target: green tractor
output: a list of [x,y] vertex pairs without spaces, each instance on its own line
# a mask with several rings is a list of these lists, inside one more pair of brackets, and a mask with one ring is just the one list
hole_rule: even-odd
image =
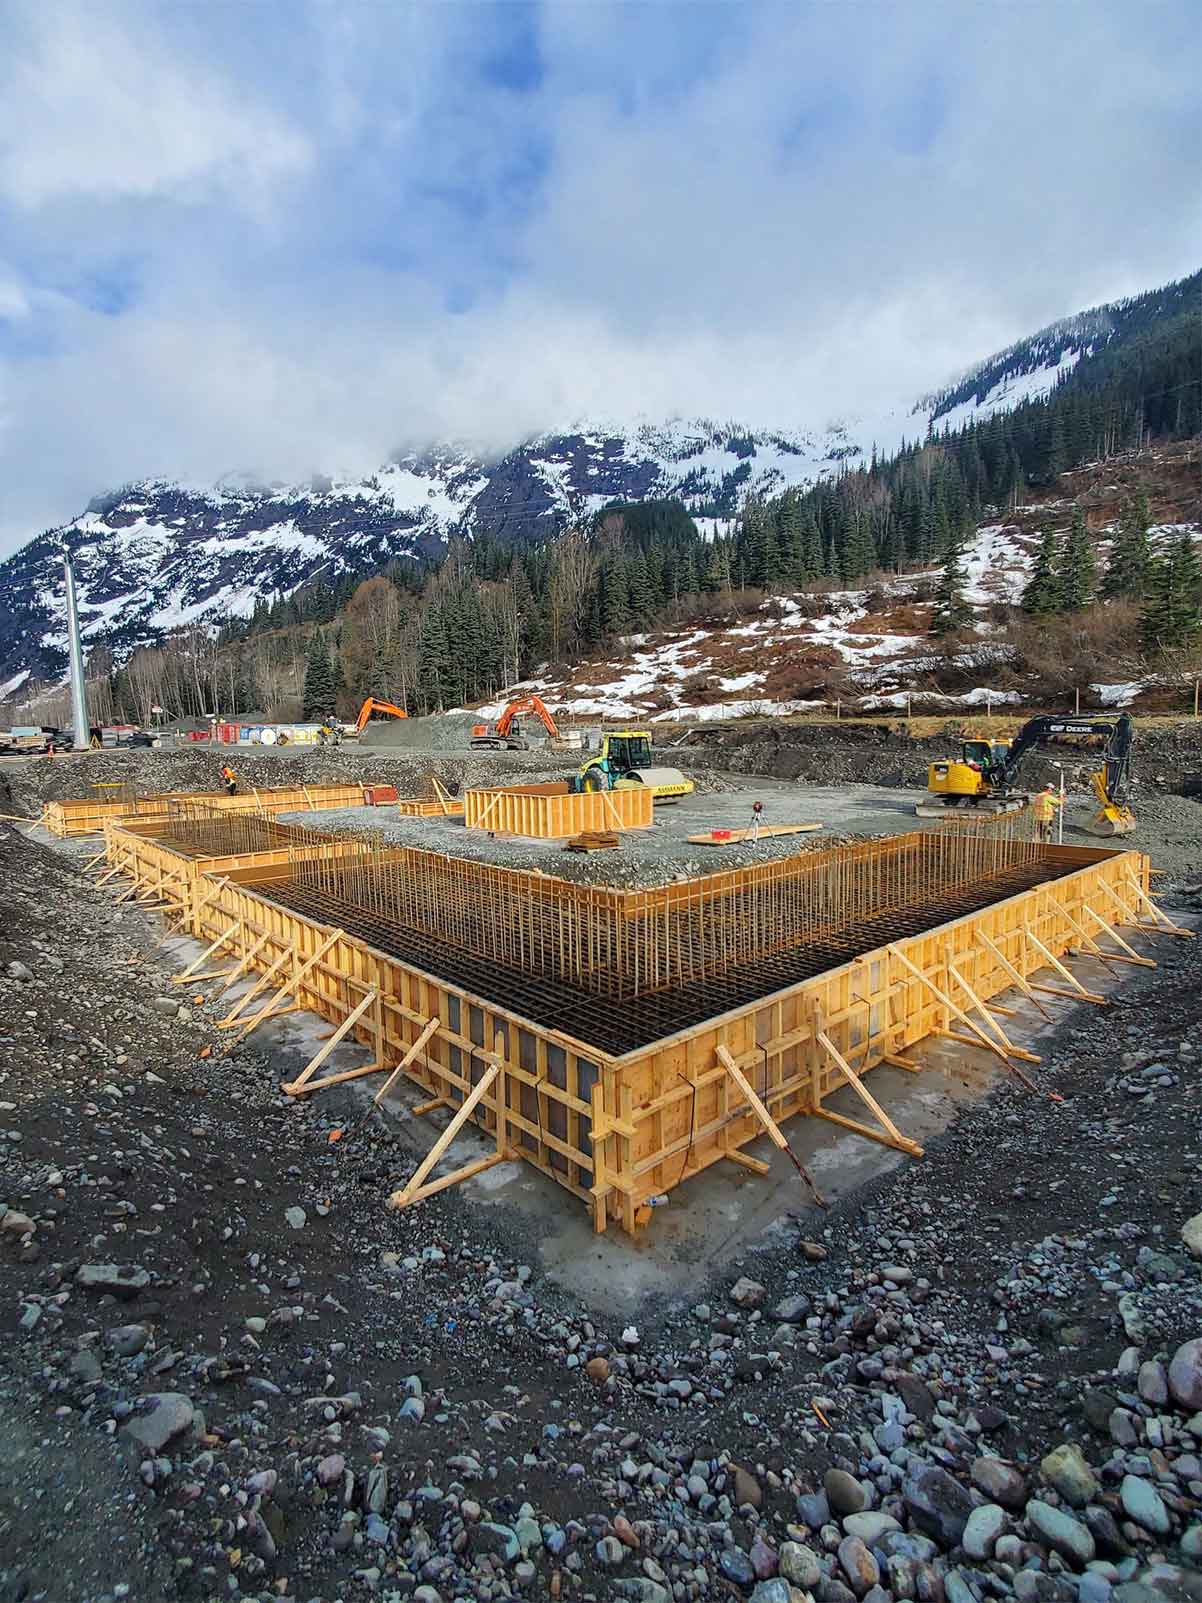
[[651,738],[649,731],[625,731],[604,735],[599,753],[589,759],[571,781],[573,793],[594,792],[642,785],[651,789],[656,800],[675,800],[694,791],[694,784],[679,769],[653,766]]

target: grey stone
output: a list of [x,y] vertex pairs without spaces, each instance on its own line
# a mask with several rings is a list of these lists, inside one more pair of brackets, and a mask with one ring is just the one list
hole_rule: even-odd
[[759,1306],[766,1294],[766,1287],[745,1276],[741,1276],[732,1287],[729,1295],[732,1301],[742,1308],[753,1309]]
[[1169,1366],[1168,1381],[1169,1390],[1174,1401],[1179,1407],[1191,1411],[1202,1409],[1202,1338],[1195,1338],[1182,1344],[1177,1350]]
[[85,1290],[112,1295],[124,1299],[132,1298],[151,1285],[151,1277],[148,1271],[136,1265],[98,1264],[88,1264],[80,1267],[75,1276],[75,1283]]
[[1054,1508],[1043,1500],[1033,1499],[1026,1506],[1026,1520],[1040,1541],[1080,1568],[1095,1557],[1095,1540],[1085,1525],[1064,1511]]
[[897,1376],[893,1387],[902,1398],[908,1411],[917,1419],[925,1423],[933,1418],[935,1410],[935,1398],[924,1380],[908,1371],[903,1371]]
[[798,1515],[802,1522],[813,1531],[819,1529],[830,1520],[832,1511],[825,1491],[798,1494],[796,1501]]
[[975,1560],[984,1562],[992,1558],[996,1542],[1005,1531],[1008,1515],[1000,1505],[991,1503],[973,1509],[966,1523],[962,1540],[962,1545],[967,1555]]
[[292,1206],[285,1210],[285,1220],[289,1227],[295,1230],[303,1229],[307,1222],[307,1213],[301,1206]]
[[997,1459],[984,1456],[974,1459],[971,1468],[971,1477],[975,1486],[991,1501],[1013,1510],[1023,1508],[1026,1500],[1026,1483],[1024,1478],[1015,1468]]
[[27,1215],[17,1210],[9,1208],[0,1213],[0,1233],[18,1237],[35,1232],[36,1227],[35,1222]]
[[1123,1477],[1120,1489],[1120,1497],[1124,1511],[1135,1523],[1157,1535],[1167,1535],[1171,1527],[1170,1517],[1158,1492],[1151,1483],[1132,1473]]
[[949,1549],[960,1543],[973,1503],[968,1491],[944,1470],[936,1466],[921,1464],[912,1468],[902,1485],[902,1496],[916,1524]]
[[111,1329],[106,1334],[106,1342],[118,1356],[125,1358],[135,1356],[144,1349],[149,1339],[149,1332],[144,1325],[133,1324]]
[[1194,1258],[1202,1259],[1202,1213],[1198,1213],[1186,1222],[1181,1228],[1181,1237],[1187,1249]]
[[[598,1560],[604,1567],[613,1568],[621,1564],[624,1560],[627,1551],[619,1539],[613,1536],[608,1535],[598,1540],[595,1546],[595,1552]],[[515,1535],[514,1542],[516,1557],[517,1540]]]
[[157,1393],[142,1397],[135,1406],[135,1411],[126,1421],[123,1428],[132,1439],[150,1454],[158,1454],[175,1438],[190,1427],[194,1418],[194,1408],[189,1398],[179,1393]]
[[871,1548],[877,1546],[884,1535],[900,1529],[899,1522],[891,1515],[878,1511],[866,1511],[847,1515],[842,1522],[843,1531],[847,1535],[857,1537]]
[[90,1348],[83,1348],[73,1356],[68,1367],[72,1377],[84,1386],[90,1387],[100,1382],[102,1378],[102,1368],[97,1358]]
[[758,1582],[750,1596],[750,1603],[791,1603],[791,1589],[787,1581],[779,1577]]
[[1097,1495],[1098,1481],[1083,1456],[1080,1448],[1074,1443],[1063,1443],[1045,1456],[1041,1463],[1041,1472],[1045,1480],[1073,1507],[1083,1507]]
[[975,1596],[961,1572],[958,1568],[952,1568],[944,1578],[944,1590],[947,1603],[977,1603]]
[[781,1576],[797,1587],[809,1591],[818,1586],[824,1574],[819,1558],[807,1545],[789,1541],[782,1544],[779,1554],[779,1567]]
[[1122,1583],[1113,1593],[1115,1603],[1202,1603],[1202,1574],[1173,1565],[1161,1564],[1142,1569],[1133,1581]]
[[1152,1359],[1141,1364],[1138,1375],[1137,1388],[1140,1397],[1147,1403],[1158,1406],[1164,1405],[1168,1400],[1167,1376],[1163,1365]]
[[748,1555],[738,1548],[724,1548],[719,1555],[718,1566],[723,1576],[728,1580],[746,1589],[754,1586],[756,1578]]
[[806,1295],[798,1293],[784,1298],[777,1305],[771,1314],[774,1319],[787,1324],[800,1324],[812,1313],[812,1302]]
[[843,1516],[861,1512],[867,1504],[867,1494],[859,1481],[845,1471],[833,1467],[824,1475],[824,1488],[830,1508],[836,1515]]

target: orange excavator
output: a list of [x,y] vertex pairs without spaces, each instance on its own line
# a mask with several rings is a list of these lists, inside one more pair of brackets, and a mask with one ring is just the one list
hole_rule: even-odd
[[498,720],[492,724],[480,724],[473,726],[470,745],[477,749],[527,749],[529,743],[521,736],[519,719],[524,715],[533,715],[541,721],[552,740],[560,739],[560,732],[548,709],[538,695],[514,700],[506,707]]
[[374,713],[379,713],[404,720],[409,716],[404,709],[393,704],[368,696],[360,707],[355,726],[356,736],[360,735]]

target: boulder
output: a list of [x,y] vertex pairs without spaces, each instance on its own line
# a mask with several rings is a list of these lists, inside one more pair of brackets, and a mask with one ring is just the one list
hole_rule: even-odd
[[946,1471],[934,1465],[919,1465],[913,1469],[903,1482],[902,1495],[915,1523],[924,1531],[948,1549],[960,1544],[973,1504],[970,1493]]
[[128,1436],[150,1455],[160,1454],[168,1444],[192,1425],[195,1410],[189,1398],[181,1393],[158,1393],[145,1395],[135,1406],[135,1410],[126,1421],[123,1428]]

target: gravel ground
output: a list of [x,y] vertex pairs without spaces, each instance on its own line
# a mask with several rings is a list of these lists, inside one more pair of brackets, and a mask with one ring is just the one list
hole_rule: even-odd
[[1202,1548],[1202,1081],[1202,942],[1158,941],[1158,970],[1127,970],[1113,1010],[1070,1010],[1041,1043],[1040,1096],[1007,1081],[912,1162],[825,1214],[807,1213],[740,1260],[714,1261],[687,1298],[651,1298],[630,1324],[565,1298],[543,1275],[528,1220],[450,1192],[397,1216],[381,1202],[415,1160],[407,1125],[377,1120],[332,1146],[327,1132],[361,1104],[339,1093],[294,1105],[277,1092],[281,1066],[252,1044],[225,1058],[213,1000],[171,987],[155,922],[80,879],[64,856],[0,830],[0,1258],[6,1295],[0,1307],[0,1600],[63,1603],[230,1599],[438,1603],[510,1599],[862,1603],[1199,1603]]

